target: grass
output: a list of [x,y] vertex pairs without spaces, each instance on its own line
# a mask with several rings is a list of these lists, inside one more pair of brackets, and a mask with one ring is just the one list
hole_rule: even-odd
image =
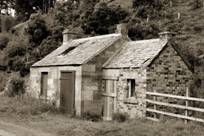
[[0,106],[0,120],[13,123],[21,126],[25,126],[33,129],[51,133],[57,136],[77,136],[81,135],[86,136],[125,136],[123,135],[130,136],[199,136],[203,135],[204,130],[204,126],[199,124],[191,123],[184,125],[183,121],[173,120],[166,121],[160,122],[154,122],[144,119],[136,119],[128,120],[122,123],[115,121],[106,122],[98,121],[100,122],[95,122],[79,119],[81,118],[74,118],[59,112],[54,112],[56,109],[51,106],[29,98],[11,98],[0,96],[1,101]]
[[26,116],[31,116],[40,115],[47,112],[51,112],[54,113],[59,112],[59,110],[53,106],[49,104],[43,102],[35,99],[28,96],[20,96],[14,97],[0,96],[1,101],[0,108],[0,113],[2,114],[13,115],[25,117]]

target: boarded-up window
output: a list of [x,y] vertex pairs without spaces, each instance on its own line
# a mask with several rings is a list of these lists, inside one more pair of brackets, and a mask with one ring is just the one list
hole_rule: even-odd
[[41,75],[41,87],[40,96],[47,97],[47,93],[48,81],[48,72],[42,72]]
[[132,97],[136,96],[135,95],[135,79],[128,79],[127,81],[128,87],[127,98]]

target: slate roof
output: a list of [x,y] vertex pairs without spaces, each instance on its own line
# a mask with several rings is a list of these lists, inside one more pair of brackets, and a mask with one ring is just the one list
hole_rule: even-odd
[[121,51],[104,64],[104,68],[131,68],[144,67],[149,65],[156,56],[160,53],[167,43],[167,40],[153,39],[149,40],[135,41],[127,42],[126,45],[120,50]]
[[[112,45],[115,42],[121,38],[121,34],[108,34],[110,35],[105,35],[92,37],[79,39],[69,41],[66,43],[65,43],[57,49],[51,53],[41,60],[35,63],[32,67],[54,66],[76,65],[80,65],[85,63],[92,58],[97,55],[105,49]],[[71,50],[69,49],[72,48]]]

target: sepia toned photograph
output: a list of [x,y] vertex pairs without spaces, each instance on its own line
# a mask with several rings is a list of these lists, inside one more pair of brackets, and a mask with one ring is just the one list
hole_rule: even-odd
[[204,0],[0,0],[0,136],[204,136]]

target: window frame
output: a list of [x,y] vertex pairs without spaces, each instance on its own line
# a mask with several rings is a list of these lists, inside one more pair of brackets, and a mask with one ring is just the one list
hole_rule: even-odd
[[[40,96],[41,98],[45,98],[46,99],[47,98],[48,90],[48,74],[50,73],[46,72],[41,72],[41,78],[40,76],[41,80],[40,78],[41,82],[40,91]],[[44,89],[44,87],[43,89],[45,82],[44,84],[43,76],[46,75],[47,77],[46,82],[47,86],[46,91]],[[44,91],[45,91],[45,92],[44,93]]]
[[127,79],[127,98],[131,98],[136,96],[136,80],[134,79]]

